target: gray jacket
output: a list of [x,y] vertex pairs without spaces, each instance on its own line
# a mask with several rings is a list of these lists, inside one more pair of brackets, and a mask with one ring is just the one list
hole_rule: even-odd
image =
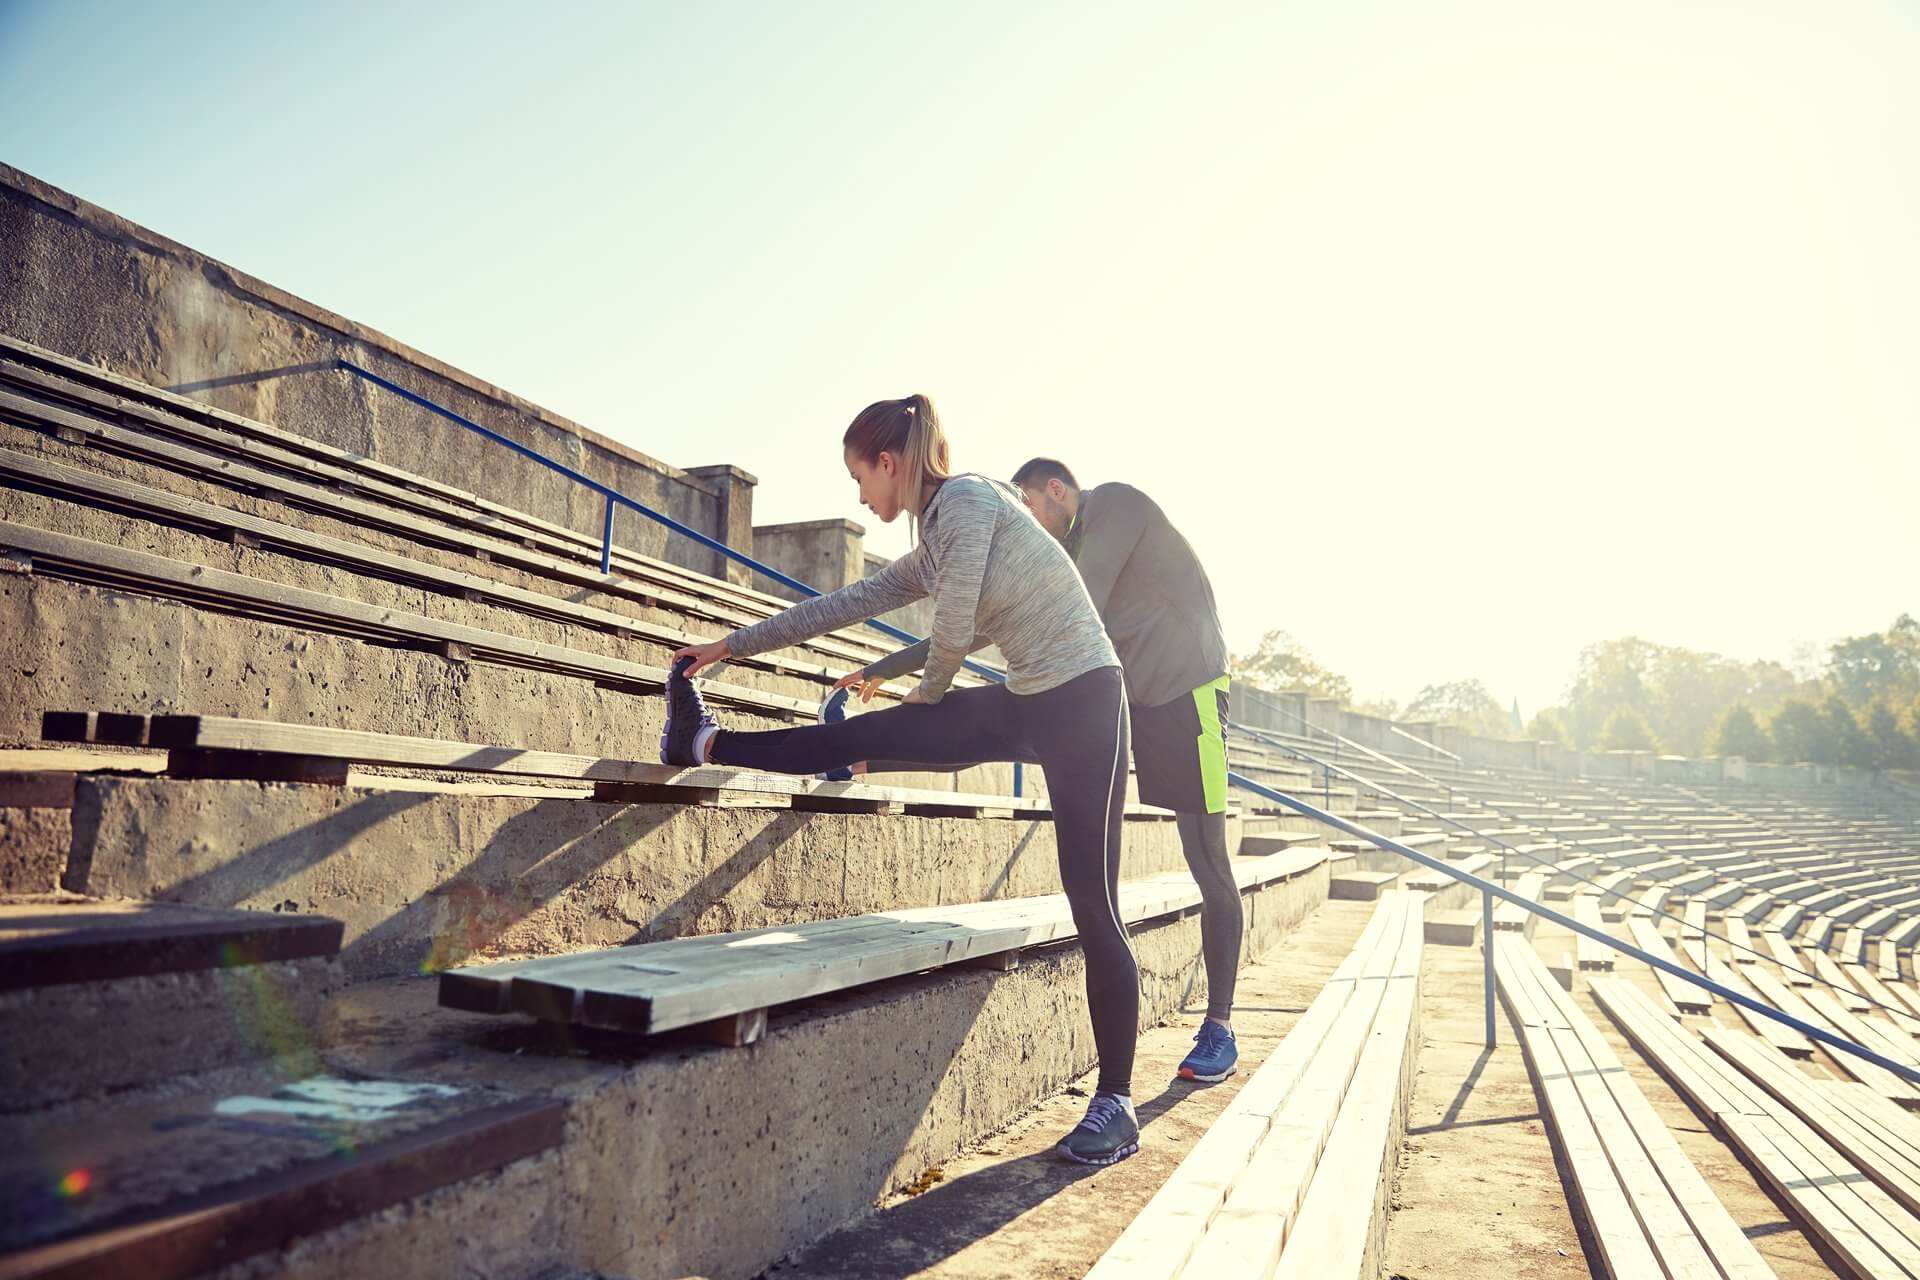
[[[1228,672],[1229,657],[1210,581],[1189,544],[1150,497],[1128,484],[1111,483],[1081,492],[1078,513],[1064,540],[1124,667],[1129,701],[1142,706],[1158,706],[1181,697]],[[869,665],[868,674],[885,679],[917,669],[928,660],[925,640]]]
[[1007,689],[1016,694],[1042,693],[1089,671],[1121,663],[1068,553],[1036,521],[1012,488],[982,476],[964,473],[943,482],[921,515],[920,540],[915,549],[865,580],[801,603],[727,637],[733,655],[746,657],[790,645],[887,612],[926,596],[934,599],[934,625],[916,667],[924,667],[920,690],[927,703],[940,701],[968,653],[996,643],[1008,661]]

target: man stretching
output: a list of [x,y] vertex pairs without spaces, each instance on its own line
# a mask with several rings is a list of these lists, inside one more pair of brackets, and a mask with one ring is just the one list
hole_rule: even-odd
[[[1038,522],[1063,543],[1074,561],[1122,663],[1133,731],[1132,748],[1140,800],[1175,812],[1185,860],[1203,895],[1202,936],[1209,1004],[1195,1047],[1178,1068],[1181,1078],[1208,1082],[1225,1080],[1238,1062],[1231,1012],[1243,931],[1242,899],[1233,874],[1226,836],[1228,654],[1209,579],[1190,546],[1152,499],[1134,487],[1116,481],[1082,491],[1070,469],[1057,460],[1037,457],[1021,466],[1012,479]],[[924,640],[841,680],[840,686],[859,685],[864,699],[885,679],[918,670],[927,657]],[[913,770],[912,762],[875,762],[868,770]]]

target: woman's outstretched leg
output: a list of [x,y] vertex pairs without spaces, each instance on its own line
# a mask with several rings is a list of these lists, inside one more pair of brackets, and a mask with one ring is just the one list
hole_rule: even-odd
[[683,767],[709,763],[781,773],[813,774],[873,758],[906,758],[943,766],[1012,759],[1018,753],[1018,719],[1010,702],[1013,697],[1001,684],[951,690],[936,704],[908,704],[828,723],[765,731],[727,730],[712,718],[693,683],[676,669],[667,686],[668,717],[662,737],[662,760]]

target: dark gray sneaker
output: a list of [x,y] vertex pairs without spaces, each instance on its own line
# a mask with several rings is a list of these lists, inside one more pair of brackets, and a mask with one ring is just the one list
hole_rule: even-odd
[[1096,1093],[1090,1103],[1085,1117],[1058,1145],[1056,1150],[1068,1159],[1084,1164],[1110,1165],[1139,1151],[1139,1128],[1132,1104],[1107,1093]]
[[680,659],[671,669],[666,684],[665,695],[667,714],[661,738],[660,756],[663,764],[686,767],[698,765],[695,749],[696,740],[701,731],[715,725],[699,692],[684,671],[695,661],[689,657]]

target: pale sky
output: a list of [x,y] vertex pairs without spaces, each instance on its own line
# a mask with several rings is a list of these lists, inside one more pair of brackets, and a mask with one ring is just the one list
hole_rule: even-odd
[[877,550],[904,550],[905,527],[871,528],[838,457],[840,431],[867,401],[924,390],[938,402],[964,468],[1004,476],[1033,452],[1062,456],[1089,482],[1124,478],[1158,498],[1208,564],[1236,650],[1283,626],[1367,697],[1410,698],[1423,684],[1475,676],[1529,713],[1559,698],[1584,643],[1629,634],[1753,659],[1879,627],[1920,604],[1913,561],[1920,541],[1920,5],[1501,0],[1387,4],[802,4],[329,6],[324,17],[258,4],[146,5],[0,2],[0,159],[679,466],[731,461],[757,474],[756,519],[863,518]]

